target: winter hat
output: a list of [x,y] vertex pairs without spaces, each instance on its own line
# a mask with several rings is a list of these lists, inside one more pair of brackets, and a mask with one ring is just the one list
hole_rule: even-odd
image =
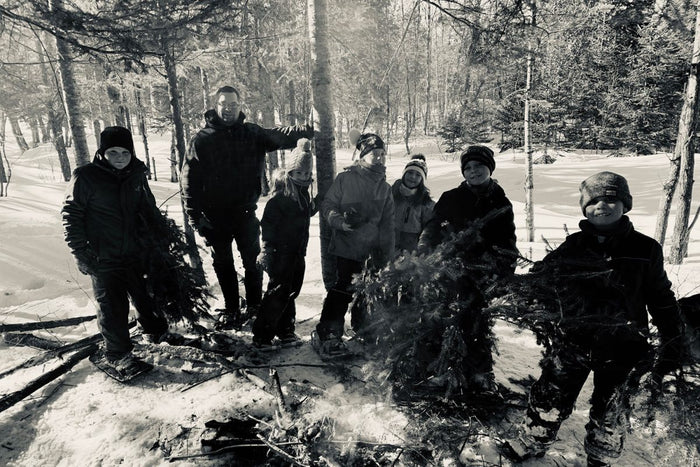
[[461,167],[463,173],[466,165],[469,161],[478,161],[485,165],[489,170],[491,174],[494,172],[496,163],[494,157],[494,152],[488,147],[480,145],[471,145],[460,155]]
[[414,154],[411,159],[406,165],[404,169],[403,174],[411,170],[413,170],[421,174],[424,183],[427,178],[427,174],[428,170],[424,155],[422,154]]
[[625,213],[631,210],[633,205],[633,199],[629,189],[627,180],[622,176],[612,172],[604,171],[593,175],[582,182],[580,186],[580,205],[583,213],[585,216],[585,208],[599,197],[611,197],[622,201]]
[[307,171],[311,172],[313,164],[311,150],[311,141],[306,138],[302,138],[297,141],[297,145],[291,154],[291,160],[288,169],[288,173],[294,170]]
[[350,143],[355,145],[356,149],[360,151],[359,158],[361,158],[368,153],[375,149],[384,149],[385,147],[383,140],[378,135],[371,133],[360,134],[358,130],[354,129],[349,132],[348,137]]
[[128,129],[120,126],[110,126],[112,127],[107,127],[100,133],[100,145],[98,151],[99,154],[104,156],[107,149],[114,147],[122,147],[130,151],[131,155],[135,157],[134,145],[131,133]]

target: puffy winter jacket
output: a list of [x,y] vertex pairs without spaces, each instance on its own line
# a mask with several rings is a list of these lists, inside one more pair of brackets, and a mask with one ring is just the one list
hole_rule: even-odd
[[273,250],[280,254],[297,254],[305,257],[309,236],[310,217],[317,212],[316,206],[310,198],[308,187],[299,187],[300,202],[280,192],[278,192],[266,202],[261,222],[263,250]]
[[205,113],[206,125],[193,139],[182,169],[181,180],[182,194],[186,211],[195,227],[203,215],[216,227],[229,226],[236,222],[241,212],[255,209],[262,190],[262,179],[265,168],[265,153],[279,149],[295,147],[297,139],[304,137],[313,138],[312,128],[290,127],[271,129],[266,129],[252,123],[244,122],[245,116],[242,112],[237,121],[231,125],[225,125],[213,109]]
[[416,249],[421,232],[427,223],[432,217],[435,204],[422,183],[415,194],[408,196],[403,195],[400,190],[402,182],[399,178],[392,187],[392,192],[395,208],[395,235],[396,249],[399,251],[406,250],[410,252]]
[[623,216],[617,229],[604,235],[585,219],[580,222],[581,231],[569,235],[561,245],[533,267],[533,271],[548,267],[556,278],[552,286],[558,286],[570,298],[562,307],[563,317],[562,328],[569,331],[569,338],[585,348],[590,348],[602,358],[635,360],[648,346],[648,311],[660,333],[663,342],[680,346],[681,324],[677,302],[664,269],[662,247],[653,239],[636,231],[627,216]]
[[160,214],[156,206],[154,197],[148,185],[146,177],[147,168],[140,160],[133,158],[128,166],[120,171],[115,169],[98,153],[92,163],[75,169],[67,191],[62,211],[65,238],[72,252],[77,255],[83,254],[87,251],[96,255],[99,269],[108,269],[141,260],[145,249],[143,238],[151,222]]
[[[380,264],[393,256],[395,243],[394,224],[394,205],[390,185],[386,182],[385,171],[367,167],[358,161],[337,176],[324,198],[321,208],[321,213],[328,222],[332,230],[332,236],[329,248],[331,254],[356,261],[364,261],[373,253]],[[342,231],[342,225],[345,221],[352,226],[352,231]]]
[[[477,191],[471,188],[465,181],[456,188],[443,193],[434,208],[433,216],[424,229],[420,239],[420,249],[427,249],[433,248],[450,234],[469,228],[474,221],[480,219],[493,212],[504,208],[504,212],[484,225],[481,232],[483,243],[482,248],[472,248],[471,255],[478,256],[485,251],[493,251],[493,247],[497,247],[517,253],[514,218],[512,206],[505,193],[495,180],[492,180],[486,189]],[[503,255],[495,255],[501,259],[496,266],[497,270],[505,273],[514,271],[514,259]]]

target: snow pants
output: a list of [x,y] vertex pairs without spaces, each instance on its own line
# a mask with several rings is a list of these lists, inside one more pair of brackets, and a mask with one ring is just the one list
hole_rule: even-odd
[[[320,339],[325,340],[331,333],[338,337],[343,336],[345,314],[353,297],[352,283],[353,275],[362,272],[365,263],[341,257],[337,257],[337,279],[334,285],[328,292],[323,304],[321,316],[316,329]],[[361,310],[354,309],[351,316],[353,329],[358,330],[363,324],[363,322]]]
[[95,299],[98,303],[97,317],[99,329],[104,339],[106,357],[111,358],[118,358],[131,351],[133,345],[130,339],[128,326],[129,306],[130,297],[136,310],[136,317],[144,333],[159,335],[167,331],[168,323],[164,316],[155,309],[154,302],[147,291],[143,272],[137,267],[128,267],[99,272],[91,277]]
[[639,384],[637,372],[633,372],[636,363],[607,361],[601,362],[591,358],[590,351],[571,346],[563,346],[552,350],[551,354],[545,358],[542,364],[542,374],[530,391],[526,423],[529,434],[538,442],[546,447],[554,441],[561,424],[572,412],[576,400],[590,372],[594,371],[594,386],[586,431],[584,446],[590,465],[605,465],[611,463],[621,455],[630,411],[629,399],[631,388]]
[[260,223],[256,216],[255,211],[251,209],[243,212],[231,220],[226,228],[217,228],[207,237],[207,241],[210,246],[213,260],[213,265],[224,299],[226,311],[230,313],[238,313],[240,309],[238,282],[234,261],[232,242],[235,240],[244,268],[244,283],[248,307],[260,305],[262,294],[262,272],[256,263],[257,257],[261,250],[260,245]]
[[273,257],[268,273],[269,279],[266,293],[263,297],[258,315],[253,325],[253,332],[255,339],[264,342],[270,341],[274,336],[282,337],[294,332],[296,315],[295,300],[299,295],[303,282],[305,271],[305,261],[303,256],[298,254],[284,254]]

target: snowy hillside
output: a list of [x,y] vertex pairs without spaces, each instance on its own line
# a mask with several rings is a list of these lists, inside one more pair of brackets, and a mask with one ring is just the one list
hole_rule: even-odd
[[[185,352],[180,348],[145,346],[140,351],[157,366],[154,371],[125,386],[108,378],[84,360],[64,376],[0,414],[0,466],[166,465],[170,456],[181,457],[201,453],[200,439],[206,434],[205,422],[211,420],[262,419],[270,431],[286,420],[273,420],[277,401],[270,388],[268,367],[276,368],[288,399],[297,402],[310,421],[331,420],[339,450],[350,451],[366,445],[402,446],[392,455],[414,448],[415,432],[424,428],[385,395],[366,390],[359,361],[354,363],[347,375],[323,364],[308,343],[299,348],[282,350],[278,355],[262,356],[243,352],[224,361],[204,352]],[[42,321],[95,314],[90,280],[79,273],[63,239],[59,212],[65,187],[52,148],[44,146],[20,154],[14,147],[7,148],[13,174],[8,196],[0,199],[0,324]],[[664,154],[637,158],[607,158],[603,155],[567,153],[552,165],[535,165],[535,207],[536,242],[525,244],[524,191],[525,164],[523,154],[510,152],[497,155],[494,175],[514,203],[519,251],[535,260],[546,252],[542,236],[555,246],[566,236],[564,225],[574,232],[581,216],[578,200],[578,183],[599,170],[613,170],[628,178],[635,203],[629,215],[637,230],[653,235],[660,188],[667,175],[668,160]],[[660,422],[649,426],[638,420],[619,465],[700,465],[697,447],[667,438],[667,427]],[[495,369],[498,382],[518,392],[523,390],[510,382],[538,376],[540,350],[531,334],[499,321],[495,328],[499,350]],[[297,303],[297,333],[307,340],[318,319],[324,294],[321,275],[317,216],[312,219],[305,283]],[[549,455],[525,465],[585,465],[583,446],[591,385],[589,380],[571,417],[564,424]],[[426,153],[429,169],[427,185],[435,198],[462,180],[455,154],[438,154],[434,142],[426,140],[417,150]],[[182,222],[177,185],[168,181],[169,137],[150,142],[160,180],[151,182],[152,191],[171,217]],[[700,232],[691,232],[690,254],[683,265],[666,268],[678,297],[700,292]],[[9,394],[56,365],[56,360],[0,378],[0,395]],[[67,343],[97,333],[94,320],[76,326],[35,333],[46,338]],[[10,346],[0,341],[0,373],[41,352],[33,348]],[[240,449],[233,453],[176,460],[171,465],[235,465]],[[442,445],[444,465],[455,464],[467,430],[463,434],[458,430]],[[406,159],[399,145],[391,146],[387,172],[390,183],[401,175]],[[337,154],[339,168],[349,164],[352,152],[340,149]],[[210,281],[215,283],[210,256],[204,254],[205,270]],[[217,287],[212,287],[212,308],[223,306]],[[230,336],[251,343],[251,333],[245,330]],[[249,366],[249,376],[232,370],[237,365]],[[262,198],[257,211],[261,214],[266,198]],[[258,449],[259,459],[265,459],[265,450]],[[143,149],[137,141],[137,155]],[[391,465],[391,455],[383,465]]]

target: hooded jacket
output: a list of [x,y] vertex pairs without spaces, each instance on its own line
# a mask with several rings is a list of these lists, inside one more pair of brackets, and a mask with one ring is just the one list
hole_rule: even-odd
[[[332,234],[329,250],[331,254],[356,261],[364,261],[373,253],[379,256],[378,261],[386,261],[393,256],[395,242],[394,225],[394,205],[390,186],[386,181],[385,171],[364,166],[360,160],[339,174],[326,194],[321,206],[321,214],[327,221],[332,229]],[[352,225],[352,231],[341,230],[344,221]]]
[[585,219],[580,222],[581,231],[569,235],[561,245],[533,267],[533,271],[547,267],[556,278],[557,286],[573,298],[564,302],[562,328],[568,332],[569,339],[585,348],[591,348],[602,359],[632,360],[639,359],[641,353],[648,349],[649,326],[647,311],[660,332],[662,343],[673,342],[680,346],[681,324],[677,303],[663,265],[663,254],[661,246],[653,239],[635,230],[628,217],[624,215],[615,231],[604,233],[599,231]]
[[[443,193],[434,208],[433,216],[424,229],[420,239],[420,247],[432,249],[445,239],[447,235],[467,229],[474,221],[482,218],[494,211],[504,209],[503,213],[483,226],[481,233],[483,248],[474,248],[471,254],[478,255],[485,251],[493,252],[493,246],[517,253],[514,217],[511,203],[506,196],[504,191],[495,180],[491,180],[488,186],[481,190],[474,190],[466,182],[462,182],[458,187]],[[515,259],[496,254],[503,259],[496,266],[499,271],[513,273]]]
[[71,251],[77,255],[88,250],[96,255],[99,269],[118,267],[143,259],[144,247],[143,236],[147,233],[148,225],[160,215],[146,177],[147,169],[143,162],[133,157],[128,166],[121,170],[114,169],[101,155],[97,154],[92,163],[75,169],[65,197],[62,213],[65,238]]
[[182,170],[181,179],[182,195],[186,211],[194,225],[204,216],[215,226],[229,226],[236,222],[239,214],[245,211],[254,210],[262,191],[263,176],[265,169],[265,153],[279,149],[295,147],[297,140],[303,137],[313,138],[313,128],[290,127],[266,129],[252,123],[245,122],[245,115],[241,112],[238,119],[231,125],[226,125],[213,109],[205,113],[206,126],[193,138]]
[[395,212],[395,237],[396,247],[399,251],[403,250],[412,251],[416,249],[421,232],[425,226],[432,217],[435,204],[422,182],[414,195],[406,196],[400,192],[400,188],[402,184],[402,180],[400,179],[395,181],[392,187],[392,195],[394,200]]

